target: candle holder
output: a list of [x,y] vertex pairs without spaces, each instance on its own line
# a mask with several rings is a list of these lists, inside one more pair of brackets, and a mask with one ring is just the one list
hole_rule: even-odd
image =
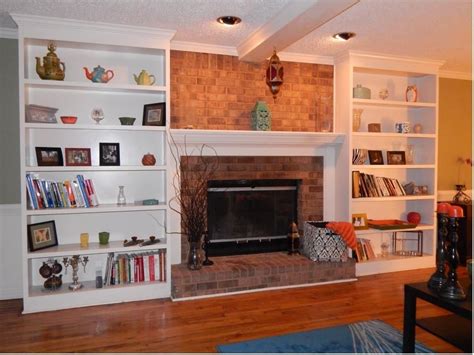
[[208,248],[210,243],[209,238],[209,236],[207,230],[204,234],[204,242],[202,246],[202,247],[204,251],[205,259],[202,264],[205,266],[210,266],[214,264],[214,262],[209,259],[208,256]]
[[464,191],[466,190],[466,186],[463,184],[456,184],[456,190],[457,192],[453,198],[452,202],[454,203],[461,204],[469,204],[471,203],[471,199]]
[[448,228],[447,230],[448,220],[447,213],[443,213],[437,212],[438,226],[437,240],[436,259],[436,271],[433,273],[428,282],[428,287],[435,290],[439,290],[446,281],[447,279],[445,272],[446,257],[445,244],[446,239],[448,234]]
[[78,274],[79,264],[82,264],[84,269],[84,274],[86,270],[86,265],[88,262],[88,256],[85,256],[81,258],[79,255],[75,255],[71,257],[73,258],[64,257],[63,259],[63,263],[65,266],[65,273],[67,273],[67,269],[69,265],[70,267],[71,265],[73,274],[72,277],[73,283],[69,285],[69,290],[70,288],[73,292],[74,291],[78,290],[83,287],[83,284],[79,283],[78,280]]
[[448,243],[446,247],[446,257],[448,264],[447,280],[441,287],[438,294],[443,298],[453,300],[462,300],[466,299],[466,295],[461,285],[458,280],[456,269],[459,263],[459,256],[457,250],[457,245],[458,237],[457,230],[458,226],[457,217],[452,217],[450,216],[448,220]]

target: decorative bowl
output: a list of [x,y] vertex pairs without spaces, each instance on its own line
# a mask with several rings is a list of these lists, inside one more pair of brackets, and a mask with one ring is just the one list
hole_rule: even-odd
[[60,116],[61,121],[65,124],[75,124],[77,120],[77,116]]
[[136,119],[137,118],[131,117],[120,117],[118,118],[120,121],[122,126],[123,125],[133,125]]

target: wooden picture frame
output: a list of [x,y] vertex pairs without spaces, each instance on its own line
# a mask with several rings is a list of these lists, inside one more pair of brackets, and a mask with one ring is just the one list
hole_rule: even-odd
[[120,147],[119,143],[99,143],[100,147],[99,152],[100,162],[100,166],[120,166]]
[[59,245],[58,244],[58,241],[55,223],[55,221],[51,220],[33,224],[29,224],[27,227],[28,231],[28,243],[30,251],[35,251]]
[[369,157],[369,161],[371,165],[384,165],[384,162],[382,152],[381,150],[369,150],[368,153]]
[[61,148],[57,147],[35,147],[37,162],[38,166],[63,166],[63,157]]
[[390,165],[406,165],[406,162],[405,151],[387,151],[387,164]]
[[355,230],[364,230],[369,229],[368,222],[367,214],[365,213],[360,213],[358,214],[352,214],[352,224]]
[[166,126],[166,103],[155,103],[153,104],[148,104],[144,105],[143,121],[142,124],[144,126]]
[[91,166],[91,152],[90,148],[65,148],[65,165],[68,166]]

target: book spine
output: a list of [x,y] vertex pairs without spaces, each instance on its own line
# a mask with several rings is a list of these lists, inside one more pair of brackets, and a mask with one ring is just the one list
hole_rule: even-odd
[[147,255],[143,255],[144,271],[144,280],[145,282],[149,282],[150,280],[150,274],[149,263],[149,259]]
[[36,199],[36,192],[33,185],[31,176],[30,174],[26,174],[26,179],[27,191],[30,203],[31,210],[32,209],[38,209],[38,203]]
[[148,255],[149,264],[150,274],[150,281],[155,281],[155,273],[154,256],[152,255]]
[[91,198],[93,202],[92,205],[94,206],[98,206],[99,204],[99,202],[97,194],[92,180],[91,179],[87,179],[89,186],[90,184],[91,194]]
[[83,176],[81,175],[77,175],[77,179],[82,198],[84,202],[85,207],[89,208],[91,206],[89,200],[86,189]]

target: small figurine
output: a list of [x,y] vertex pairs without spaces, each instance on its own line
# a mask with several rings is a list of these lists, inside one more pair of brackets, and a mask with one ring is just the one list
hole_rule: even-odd
[[296,254],[300,254],[299,249],[299,240],[300,236],[298,230],[297,224],[293,221],[290,226],[290,229],[288,235],[288,254],[291,255]]

